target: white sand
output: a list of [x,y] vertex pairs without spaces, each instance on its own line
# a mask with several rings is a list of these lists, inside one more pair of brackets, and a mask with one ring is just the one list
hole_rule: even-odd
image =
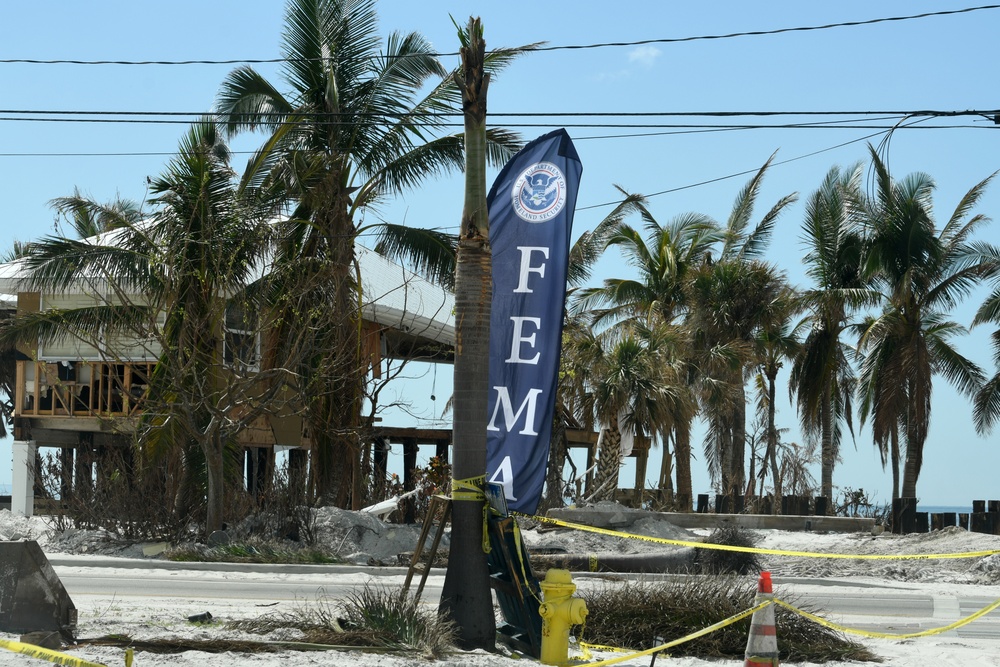
[[[835,579],[840,586],[863,593],[872,585],[892,586],[904,592],[950,597],[1000,598],[1000,555],[954,560],[822,560],[776,556],[764,557],[775,578]],[[74,597],[79,613],[78,635],[86,638],[117,632],[143,639],[172,637],[254,639],[262,637],[223,630],[220,624],[197,626],[183,620],[191,611],[191,603],[183,599],[130,597],[116,600],[100,596]],[[369,654],[358,652],[284,652],[272,654],[210,654],[193,651],[175,655],[136,653],[136,666],[187,665],[286,667],[315,664],[396,667],[435,664],[459,667],[488,667],[518,664],[505,654],[460,653],[434,663],[419,655]],[[906,536],[855,534],[828,534],[758,531],[763,549],[860,554],[952,553],[1000,549],[1000,538],[950,529],[936,533]],[[857,639],[882,658],[886,666],[949,666],[976,667],[1000,664],[1000,631],[986,639],[958,637],[955,633],[907,640]],[[15,533],[38,540],[48,552],[107,553],[119,548],[102,536],[81,533],[70,537],[54,533],[39,519],[26,520],[0,511],[0,537]],[[632,552],[663,548],[643,542],[611,539],[586,533],[525,531],[525,541],[530,545],[560,546],[576,552]],[[213,600],[212,613],[220,620],[251,618],[287,607],[291,602],[232,600]],[[76,656],[110,665],[123,665],[123,651],[110,648],[82,648],[71,652]],[[742,664],[733,660],[725,661],[659,657],[656,665],[683,667],[701,667]],[[41,665],[35,659],[0,651],[0,665]],[[707,531],[676,531],[645,527],[645,531],[684,540]],[[797,591],[831,590],[818,581],[816,586],[797,584]],[[621,663],[635,667],[650,664],[647,656]],[[186,576],[212,578],[220,573],[185,571]],[[997,613],[978,622],[995,628]],[[80,567],[85,567],[89,556],[75,556]],[[848,625],[859,618],[830,618]],[[940,619],[940,626],[951,622],[957,615]],[[366,578],[362,575],[350,575],[360,585]],[[897,631],[913,631],[904,621]],[[3,639],[18,639],[14,635],[0,634]],[[594,657],[616,657],[612,653]]]

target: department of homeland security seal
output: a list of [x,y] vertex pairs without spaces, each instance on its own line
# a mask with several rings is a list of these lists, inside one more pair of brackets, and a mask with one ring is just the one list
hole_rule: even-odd
[[565,205],[567,194],[565,177],[556,166],[548,162],[539,162],[529,167],[516,179],[512,191],[512,201],[514,210],[519,217],[528,222],[535,223],[544,222],[558,215]]

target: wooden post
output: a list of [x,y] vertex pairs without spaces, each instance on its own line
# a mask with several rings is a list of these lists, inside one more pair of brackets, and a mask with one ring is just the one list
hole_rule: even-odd
[[650,444],[648,439],[636,437],[635,441],[636,471],[634,483],[634,507],[638,508],[642,508],[649,449]]
[[709,498],[709,494],[698,494],[697,499],[697,513],[708,513]]
[[[403,441],[403,464],[404,468],[403,481],[404,491],[408,491],[413,490],[414,484],[413,473],[417,466],[417,458],[419,447],[418,442],[416,438],[405,438]],[[416,522],[415,505],[412,498],[408,498],[402,502],[403,518],[403,522],[407,524],[411,524]]]
[[450,440],[443,439],[436,441],[436,451],[435,456],[443,463],[449,463],[449,454]]
[[294,448],[289,450],[288,455],[288,480],[289,488],[294,498],[303,498],[305,495],[305,488],[307,476],[306,471],[308,457],[307,450],[300,448]]
[[60,457],[61,470],[60,483],[60,494],[61,504],[65,504],[69,499],[73,492],[74,449],[70,447],[62,447]]
[[93,488],[93,467],[92,434],[81,434],[74,464],[74,487],[78,498],[85,501],[92,496]]
[[893,500],[892,523],[892,532],[898,534],[905,534],[915,532],[916,528],[915,524],[916,518],[915,516],[917,504],[917,498],[897,498]]

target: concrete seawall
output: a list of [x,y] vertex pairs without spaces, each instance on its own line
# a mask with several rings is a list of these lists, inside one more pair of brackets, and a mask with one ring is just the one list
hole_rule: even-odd
[[772,515],[657,512],[624,508],[589,507],[585,508],[562,508],[549,510],[546,516],[563,521],[616,530],[624,530],[637,521],[648,518],[658,518],[685,529],[702,528],[711,529],[733,525],[749,529],[773,529],[791,531],[839,532],[844,533],[871,531],[876,521],[870,518],[794,515],[786,516]]

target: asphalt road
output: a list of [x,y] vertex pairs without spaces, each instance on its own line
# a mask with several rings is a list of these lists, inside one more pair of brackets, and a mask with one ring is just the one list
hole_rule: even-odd
[[[403,584],[405,568],[374,568],[358,566],[316,566],[166,563],[159,561],[123,561],[119,559],[81,560],[54,557],[50,561],[72,597],[130,600],[184,599],[194,604],[214,600],[269,602],[314,599],[318,596],[343,598],[367,584],[397,588]],[[891,633],[906,633],[944,626],[992,603],[993,599],[979,595],[934,595],[899,585],[863,585],[847,580],[775,579],[782,599],[834,622],[854,628]],[[1000,641],[1000,613],[1000,609],[971,624],[947,633],[953,636],[984,638]],[[444,581],[443,570],[434,569],[429,577],[422,599],[425,604],[436,604]],[[576,578],[580,586],[607,585],[608,579],[581,575]]]

